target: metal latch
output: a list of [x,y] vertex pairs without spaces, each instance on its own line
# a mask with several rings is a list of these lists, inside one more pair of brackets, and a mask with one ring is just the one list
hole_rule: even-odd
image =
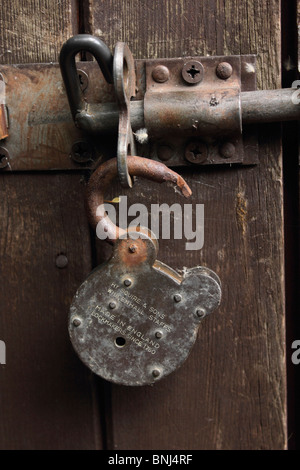
[[[134,61],[127,44],[117,43],[113,56],[101,39],[88,35],[78,35],[71,38],[63,45],[60,57],[60,66],[64,84],[62,82],[58,64],[33,64],[14,66],[0,66],[0,72],[4,78],[9,116],[10,135],[1,142],[0,153],[6,152],[12,170],[75,169],[79,167],[90,168],[117,154],[120,180],[125,187],[131,185],[126,165],[127,155],[138,155],[160,161],[171,167],[181,166],[224,165],[240,164],[245,165],[258,163],[258,148],[254,123],[300,119],[299,93],[297,88],[256,91],[256,64],[254,55],[206,57],[193,57]],[[75,56],[80,51],[88,51],[96,58],[96,62],[75,62]],[[102,139],[109,134],[113,135],[113,139]]]
[[[131,186],[126,164],[126,156],[135,154],[132,136],[132,126],[139,144],[151,142],[146,151],[139,153],[155,160],[163,160],[171,165],[194,164],[199,165],[233,163],[253,164],[257,162],[257,153],[253,151],[256,144],[243,129],[245,125],[260,122],[277,121],[300,118],[300,106],[293,100],[294,90],[249,91],[255,88],[255,58],[251,56],[186,58],[174,59],[148,60],[138,75],[138,80],[144,80],[144,92],[143,99],[132,101],[135,96],[136,79],[132,56],[127,46],[123,43],[118,43],[112,58],[106,48],[100,62],[98,51],[103,51],[106,46],[101,40],[88,35],[82,35],[69,39],[63,46],[60,57],[60,64],[74,120],[77,126],[90,133],[108,132],[119,121],[119,131],[117,155],[120,181],[123,186]],[[80,91],[76,74],[75,55],[81,49],[93,52],[101,67],[105,61],[106,69],[111,72],[104,77],[110,82],[113,75],[119,110],[114,106],[109,106],[105,109],[97,104],[87,103]],[[247,155],[246,148],[251,152]]]

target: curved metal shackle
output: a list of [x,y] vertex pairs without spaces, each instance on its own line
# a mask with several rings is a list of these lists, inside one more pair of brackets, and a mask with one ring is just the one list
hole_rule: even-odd
[[[126,230],[118,227],[111,221],[105,211],[104,202],[105,193],[112,181],[118,174],[117,159],[113,158],[101,165],[95,170],[90,179],[87,186],[86,197],[86,208],[89,221],[93,228],[98,228],[100,223],[101,228],[107,235],[107,241],[114,243],[120,237],[126,234]],[[162,163],[152,160],[135,156],[128,156],[128,170],[130,175],[137,176],[160,183],[166,182],[170,182],[177,186],[182,195],[188,198],[192,193],[190,188],[182,177]]]
[[65,42],[62,47],[59,58],[59,62],[62,75],[66,90],[73,119],[75,120],[76,114],[83,110],[85,106],[85,102],[83,101],[77,71],[75,59],[76,54],[82,51],[90,52],[95,58],[107,82],[111,84],[113,83],[113,56],[110,50],[103,41],[89,34],[80,34],[72,37]]

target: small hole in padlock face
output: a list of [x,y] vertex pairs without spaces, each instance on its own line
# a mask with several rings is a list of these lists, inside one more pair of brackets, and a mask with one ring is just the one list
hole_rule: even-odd
[[126,339],[123,337],[117,337],[115,340],[115,345],[120,348],[124,347],[126,343]]

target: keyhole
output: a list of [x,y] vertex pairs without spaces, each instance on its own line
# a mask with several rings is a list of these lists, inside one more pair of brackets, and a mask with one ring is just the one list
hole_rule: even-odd
[[115,340],[115,342],[116,346],[120,348],[124,347],[126,343],[126,339],[123,337],[117,337]]
[[83,79],[81,74],[78,75],[79,79],[79,82],[82,87],[84,84]]
[[191,79],[195,79],[195,76],[200,73],[200,70],[196,69],[195,66],[196,65],[192,65],[190,69],[186,71],[188,72],[187,73],[193,78]]
[[78,79],[79,81],[79,85],[82,92],[83,92],[87,89],[88,85],[88,76],[84,70],[78,69],[77,72]]

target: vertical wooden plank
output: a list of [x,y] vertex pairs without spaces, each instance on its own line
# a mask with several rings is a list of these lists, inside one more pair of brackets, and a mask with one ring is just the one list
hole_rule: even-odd
[[[67,318],[70,302],[77,288],[92,268],[90,234],[83,205],[83,186],[81,173],[69,174],[11,174],[8,167],[0,176],[0,339],[6,342],[7,363],[0,368],[0,449],[98,449],[103,447],[97,400],[98,394],[92,374],[83,366],[72,350],[67,331]],[[0,8],[0,59],[2,63],[52,62],[57,61],[60,48],[63,42],[77,31],[77,2],[73,0],[56,1],[52,0],[24,1],[2,2]],[[63,269],[57,266],[57,257],[62,254],[67,257],[68,263]]]
[[13,0],[9,2],[1,2],[0,9],[0,61],[5,64],[14,63],[54,62],[58,60],[58,55],[63,42],[78,31],[78,21],[77,0],[64,0],[60,1],[50,0],[43,0],[33,1],[21,0],[19,1]]
[[[278,125],[260,126],[260,162],[257,167],[240,169],[199,169],[181,171],[194,192],[192,203],[205,203],[205,242],[202,251],[184,252],[184,241],[173,240],[160,242],[159,259],[178,269],[203,264],[215,270],[223,282],[223,301],[220,309],[204,322],[193,352],[182,368],[153,387],[129,388],[118,386],[111,386],[111,415],[108,419],[111,449],[285,449],[287,440],[286,415],[283,229],[282,173],[280,130]],[[260,88],[280,88],[280,0],[241,2],[237,0],[222,0],[195,2],[188,0],[163,2],[146,0],[125,3],[119,0],[107,0],[95,3],[90,11],[90,21],[94,33],[100,36],[112,48],[118,40],[127,41],[136,58],[216,54],[258,54],[258,83]],[[131,193],[131,202],[156,203],[174,203],[176,197],[166,189],[142,182],[136,184]],[[117,196],[116,188],[112,188],[110,197]]]
[[[1,279],[0,288],[1,310],[0,325],[1,339],[5,341],[7,350],[7,362],[1,369],[0,388],[0,449],[57,449],[98,448],[101,442],[97,442],[99,435],[93,391],[93,378],[76,357],[69,342],[67,327],[67,318],[70,302],[78,286],[91,269],[91,255],[89,243],[89,232],[83,206],[83,186],[80,182],[80,175],[7,175],[1,175],[0,185],[1,201],[0,273]],[[61,253],[67,257],[68,263],[65,268],[57,268],[57,258]]]

